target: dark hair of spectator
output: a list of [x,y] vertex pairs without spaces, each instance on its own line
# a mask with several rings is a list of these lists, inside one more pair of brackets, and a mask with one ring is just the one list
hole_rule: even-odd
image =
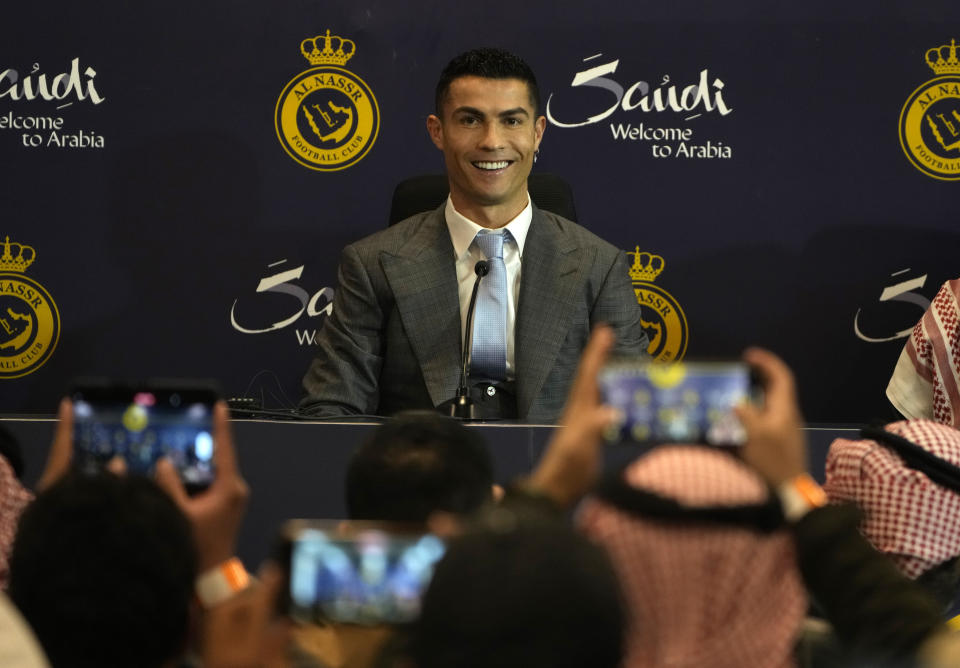
[[54,667],[161,666],[184,651],[196,566],[196,554],[189,523],[170,498],[148,478],[71,474],[37,497],[22,515],[11,558],[10,597],[30,624]]
[[604,551],[564,524],[522,521],[505,508],[491,511],[494,526],[466,534],[450,543],[446,556],[439,562],[423,602],[421,615],[413,630],[409,651],[417,668],[485,668],[492,665],[502,668],[613,668],[621,664],[623,648],[624,613],[618,583]]
[[916,581],[928,591],[945,609],[950,607],[960,595],[960,557],[954,557],[925,572],[918,577]]
[[479,48],[462,53],[451,60],[442,72],[436,88],[435,107],[437,117],[443,118],[443,105],[446,100],[451,83],[458,78],[469,76],[493,79],[519,79],[527,84],[534,115],[538,113],[540,102],[539,88],[533,71],[523,59],[505,50],[493,48]]
[[477,431],[432,411],[412,411],[400,414],[379,426],[354,454],[349,464],[346,477],[346,500],[349,518],[356,520],[366,520],[422,523],[435,511],[445,511],[462,515],[471,514],[492,499],[493,469],[492,460],[483,440]]

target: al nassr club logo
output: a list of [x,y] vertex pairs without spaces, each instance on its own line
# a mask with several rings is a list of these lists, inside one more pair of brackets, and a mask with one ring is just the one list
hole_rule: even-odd
[[648,353],[655,359],[661,361],[682,361],[686,351],[689,337],[687,321],[684,312],[673,296],[654,282],[665,267],[665,262],[662,256],[647,252],[641,252],[638,245],[634,252],[627,253],[635,258],[629,271],[636,297],[641,309],[641,325],[649,340]]
[[951,44],[929,49],[925,55],[926,64],[937,76],[918,87],[908,99],[902,108],[899,124],[900,143],[907,157],[918,170],[936,179],[953,181],[960,180],[960,61],[955,40],[951,40]]
[[300,47],[301,53],[313,67],[297,75],[284,88],[278,100],[275,113],[275,128],[281,144],[288,155],[304,167],[319,171],[336,171],[352,166],[365,157],[377,138],[380,120],[378,104],[367,83],[343,67],[356,53],[356,46],[351,40],[330,34],[329,28],[325,34],[303,40]]
[[49,359],[57,344],[60,332],[60,322],[58,310],[50,295],[40,284],[24,275],[25,270],[36,260],[36,252],[32,247],[11,241],[6,237],[0,257],[0,379],[9,379],[21,377],[35,371]]

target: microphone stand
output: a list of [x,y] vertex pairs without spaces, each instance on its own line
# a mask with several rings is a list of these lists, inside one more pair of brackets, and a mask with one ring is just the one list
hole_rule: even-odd
[[468,308],[465,330],[464,345],[461,363],[461,370],[458,388],[455,397],[441,405],[441,409],[452,417],[460,419],[479,419],[476,408],[470,394],[468,383],[468,367],[472,352],[473,334],[473,319],[475,308],[475,304],[481,279],[489,273],[489,264],[482,260],[476,263],[475,272],[477,276],[472,292]]

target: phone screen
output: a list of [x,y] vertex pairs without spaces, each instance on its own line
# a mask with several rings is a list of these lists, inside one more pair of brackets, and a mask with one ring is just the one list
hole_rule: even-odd
[[290,557],[290,617],[303,622],[340,622],[360,624],[394,624],[414,621],[419,614],[421,598],[432,577],[434,566],[444,553],[444,542],[432,534],[396,534],[371,529],[344,536],[335,531],[316,528],[306,528],[297,533],[292,542]]
[[702,443],[720,446],[740,446],[746,441],[746,431],[732,410],[737,404],[754,399],[755,392],[749,367],[741,362],[677,362],[671,363],[624,361],[614,361],[601,371],[599,382],[605,402],[618,409],[619,419],[608,435],[610,441]]
[[146,386],[128,387],[114,385],[86,386],[80,385],[71,392],[74,415],[74,464],[80,470],[91,472],[102,470],[111,459],[118,456],[125,460],[128,472],[136,474],[151,474],[158,459],[164,455],[172,461],[188,489],[201,489],[210,485],[214,478],[212,423],[212,411],[217,392],[206,389]]

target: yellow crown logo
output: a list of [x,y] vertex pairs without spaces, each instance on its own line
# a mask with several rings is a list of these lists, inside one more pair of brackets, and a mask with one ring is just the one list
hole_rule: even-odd
[[641,252],[636,245],[636,250],[627,254],[634,256],[634,261],[629,271],[632,280],[636,281],[653,282],[665,267],[665,261],[661,256],[647,252]]
[[952,74],[956,74],[960,73],[960,60],[957,55],[957,46],[955,40],[951,40],[951,44],[929,49],[925,56],[927,65],[938,75]]
[[[331,36],[329,28],[325,34],[303,40],[301,44],[301,52],[311,65],[330,65],[343,66],[355,53],[355,45],[353,41],[337,36]],[[321,49],[321,40],[323,45]]]
[[[0,271],[13,271],[22,273],[36,260],[36,252],[32,247],[14,242],[15,243],[11,243],[8,235],[3,245],[3,252],[0,258]],[[16,256],[12,255],[14,247],[16,250]]]

